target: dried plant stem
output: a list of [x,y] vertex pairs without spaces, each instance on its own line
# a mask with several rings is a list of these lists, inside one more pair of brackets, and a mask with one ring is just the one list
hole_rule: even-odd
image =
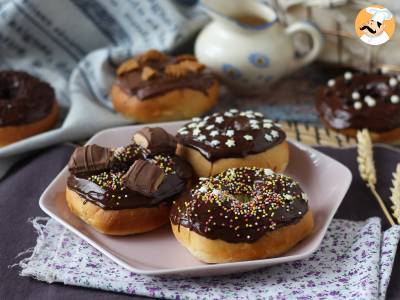
[[398,163],[395,171],[393,174],[393,178],[392,183],[393,185],[391,189],[391,196],[390,198],[392,203],[392,207],[393,215],[399,224],[400,224],[400,163]]
[[376,190],[375,186],[373,184],[372,186],[368,184],[367,185],[371,191],[373,195],[374,195],[380,206],[385,215],[391,226],[395,225],[395,223],[391,215],[385,205],[382,199]]
[[360,174],[361,178],[365,181],[381,208],[385,216],[391,225],[396,225],[391,215],[385,205],[382,199],[376,190],[376,181],[377,183],[376,170],[375,165],[373,157],[373,150],[372,143],[369,131],[366,128],[361,131],[357,131],[357,145],[358,155],[357,160]]

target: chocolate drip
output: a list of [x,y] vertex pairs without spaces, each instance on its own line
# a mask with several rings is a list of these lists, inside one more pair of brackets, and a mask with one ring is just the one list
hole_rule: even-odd
[[224,158],[237,157],[244,157],[250,154],[257,154],[273,147],[283,142],[286,137],[285,133],[279,127],[279,125],[267,119],[260,113],[250,111],[244,112],[239,112],[234,109],[223,114],[216,113],[203,119],[195,118],[192,122],[187,124],[179,130],[176,137],[178,142],[183,145],[198,150],[207,160],[212,161]]
[[0,126],[11,126],[31,123],[39,120],[45,117],[50,113],[55,100],[55,94],[53,88],[48,84],[24,72],[16,71],[0,71]]
[[162,183],[164,179],[164,173],[162,169],[155,164],[149,161],[141,160],[137,160],[122,178],[124,185],[134,191],[136,191],[148,197],[154,195]]
[[[389,85],[391,76],[382,74],[353,74],[352,80],[345,80],[343,76],[335,78],[335,84],[331,87],[326,86],[321,88],[318,93],[316,103],[316,108],[322,120],[329,126],[337,130],[348,129],[360,129],[367,128],[372,131],[377,132],[385,132],[400,127],[400,103],[392,103],[391,97],[400,97],[400,84]],[[371,104],[366,101],[366,97],[372,97],[375,102]],[[355,100],[353,93],[357,95]],[[359,104],[354,103],[359,102]]]
[[291,224],[297,223],[308,211],[307,198],[298,184],[287,176],[276,174],[261,174],[264,169],[248,168],[240,168],[233,173],[230,169],[215,178],[211,178],[200,182],[196,187],[182,195],[179,200],[173,202],[170,217],[172,224],[186,227],[209,239],[220,239],[232,243],[238,243],[242,242],[253,243],[269,232]]
[[133,139],[135,143],[149,150],[151,154],[157,154],[161,153],[168,154],[174,154],[176,150],[176,146],[177,144],[175,138],[163,129],[159,127],[155,127],[151,128],[149,127],[145,127],[136,133],[135,132]]

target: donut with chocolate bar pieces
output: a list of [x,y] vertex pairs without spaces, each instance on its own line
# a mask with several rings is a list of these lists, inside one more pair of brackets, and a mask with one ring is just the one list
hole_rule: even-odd
[[334,130],[351,137],[355,137],[358,130],[365,129],[369,129],[373,142],[388,142],[400,139],[400,76],[378,73],[357,73],[345,72],[344,75],[329,80],[326,86],[321,87],[318,92],[316,102],[316,109],[322,122],[326,127]]
[[279,124],[263,117],[263,113],[248,111],[239,112],[237,109],[232,109],[223,113],[217,113],[201,118],[194,118],[188,123],[178,130],[176,137],[178,143],[177,154],[185,158],[193,167],[198,176],[205,177],[217,174],[229,168],[246,167],[244,166],[267,168],[280,172],[284,171],[288,163],[289,157],[289,150],[285,132],[281,129]]
[[208,68],[199,63],[195,57],[190,55],[170,56],[153,49],[122,63],[117,70],[117,77],[111,89],[111,96],[114,109],[129,119],[143,123],[187,119],[204,113],[216,104],[219,92],[219,83]]
[[229,169],[213,177],[205,178],[200,178],[199,183],[190,190],[183,193],[172,205],[170,217],[173,232],[178,241],[194,256],[205,263],[221,263],[266,258],[280,255],[290,249],[312,232],[313,226],[313,216],[308,204],[308,197],[302,190],[299,184],[286,175],[275,173],[269,169],[244,167]]
[[55,93],[52,87],[47,83],[25,72],[8,70],[10,71],[0,71],[0,146],[5,146],[31,136],[48,130],[54,126],[58,119],[59,111],[59,107],[55,97]]
[[[147,148],[135,143],[122,147],[108,149],[97,145],[89,145],[77,148],[72,155],[68,165],[70,175],[67,181],[66,194],[66,199],[68,206],[73,213],[100,232],[111,235],[122,235],[135,234],[150,231],[168,223],[171,202],[177,195],[185,189],[192,176],[192,169],[188,163],[174,154],[176,146],[173,142],[175,138],[160,128],[146,128],[134,134],[134,141],[137,136],[147,136],[147,145],[152,147]],[[157,137],[157,142],[153,141],[154,137]]]

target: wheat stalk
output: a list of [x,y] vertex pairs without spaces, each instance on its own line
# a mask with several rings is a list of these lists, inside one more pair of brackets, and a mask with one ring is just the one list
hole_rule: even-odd
[[386,217],[391,225],[394,225],[395,223],[392,217],[386,207],[382,199],[376,190],[376,181],[377,183],[376,175],[376,171],[374,162],[373,157],[373,151],[371,139],[369,132],[366,128],[361,131],[357,131],[357,144],[358,156],[357,158],[360,176],[364,180],[379,204]]
[[396,169],[396,170],[393,174],[393,178],[392,183],[393,185],[391,189],[390,189],[392,194],[390,198],[393,205],[392,206],[393,215],[397,220],[397,221],[400,225],[400,163],[398,163]]

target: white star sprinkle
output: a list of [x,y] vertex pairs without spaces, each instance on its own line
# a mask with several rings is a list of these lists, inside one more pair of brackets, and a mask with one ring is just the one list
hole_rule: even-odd
[[205,186],[202,186],[197,190],[201,193],[206,193],[207,192],[207,188]]
[[356,101],[353,105],[356,110],[360,110],[362,107],[362,103],[360,101]]
[[400,99],[398,95],[392,95],[390,99],[391,103],[396,104],[400,102]]
[[367,104],[370,107],[374,107],[376,104],[376,100],[372,97],[367,95],[364,99],[364,100]]
[[250,119],[249,122],[251,124],[258,124],[259,122],[259,120],[255,119]]
[[336,83],[334,79],[330,79],[327,83],[327,84],[329,87],[333,87],[335,84]]
[[345,72],[344,75],[345,80],[351,80],[353,76],[351,72]]
[[264,173],[266,176],[270,176],[274,174],[273,170],[269,169],[264,169]]
[[215,126],[216,125],[212,124],[208,126],[207,125],[206,130],[210,130],[214,128]]
[[233,139],[229,139],[224,143],[229,147],[234,147],[235,145],[235,141]]
[[219,117],[216,117],[215,122],[219,124],[223,122],[224,120],[225,119],[221,116],[217,116]]
[[244,135],[243,138],[248,141],[253,140],[253,136],[249,135]]
[[265,123],[264,122],[263,127],[269,129],[273,127],[274,126],[270,123]]
[[195,128],[192,133],[195,137],[196,136],[200,134],[201,130],[197,128]]
[[216,130],[212,130],[214,131],[211,131],[209,135],[212,137],[214,137],[218,135],[218,131]]
[[263,114],[259,112],[255,112],[254,115],[258,117],[263,117]]
[[269,134],[265,134],[265,136],[264,136],[267,141],[271,142],[273,140],[271,136]]
[[220,141],[216,140],[212,140],[210,143],[211,146],[214,147],[218,146],[220,143]]
[[191,121],[195,122],[199,122],[201,119],[199,117],[195,117],[191,119],[193,120]]
[[185,130],[181,130],[180,129],[179,134],[184,135],[185,135],[189,134],[189,131]]
[[293,198],[293,196],[289,194],[285,194],[284,197],[286,200],[292,200]]
[[234,135],[234,130],[230,130],[232,129],[226,131],[226,136],[231,137]]
[[361,99],[360,98],[360,96],[359,92],[355,91],[352,93],[352,99],[357,100]]
[[392,77],[391,79],[390,77],[389,83],[390,88],[391,87],[395,87],[398,83],[397,79]]
[[186,127],[191,128],[197,127],[197,124],[195,123],[191,123]]
[[303,192],[301,195],[303,200],[305,200],[307,203],[309,199],[307,194]]
[[233,108],[229,110],[231,113],[238,113],[238,110]]
[[271,133],[272,136],[276,138],[280,137],[279,136],[279,132],[275,130],[272,130]]
[[200,128],[205,126],[207,124],[205,123],[207,122],[203,121],[199,123],[198,122],[197,127],[199,127]]
[[260,129],[260,127],[256,124],[250,124],[250,127],[253,129]]
[[206,136],[205,135],[201,135],[196,138],[198,141],[202,141],[206,139]]
[[231,117],[234,115],[232,113],[228,111],[229,112],[226,112],[225,111],[224,116]]

